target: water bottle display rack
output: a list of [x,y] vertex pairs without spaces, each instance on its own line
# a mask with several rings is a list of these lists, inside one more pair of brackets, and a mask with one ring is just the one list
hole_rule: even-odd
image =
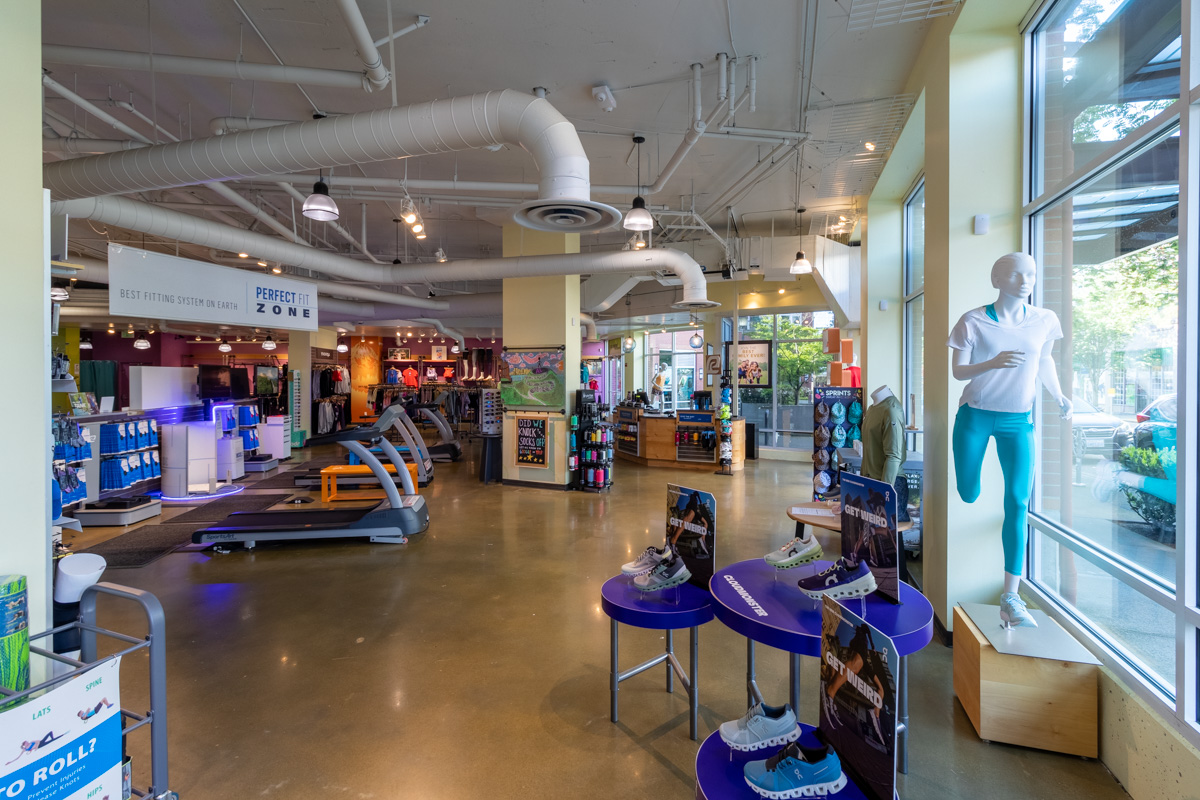
[[[85,589],[81,598],[79,617],[74,621],[30,636],[30,654],[72,667],[71,669],[20,692],[15,692],[0,686],[0,695],[8,702],[26,700],[86,673],[117,658],[147,650],[149,666],[149,709],[143,714],[121,707],[124,737],[143,727],[148,728],[150,739],[151,780],[148,787],[132,787],[132,796],[157,800],[178,800],[178,795],[169,788],[169,763],[168,759],[165,615],[158,599],[149,592],[102,581]],[[141,638],[99,627],[96,623],[96,606],[100,594],[131,601],[141,606],[147,621],[147,633]],[[56,653],[52,644],[54,635],[78,631],[81,643],[79,661]],[[99,641],[100,637],[125,645],[125,649],[99,657]],[[133,659],[124,659],[125,668],[137,662]],[[38,646],[39,641],[50,647]]]

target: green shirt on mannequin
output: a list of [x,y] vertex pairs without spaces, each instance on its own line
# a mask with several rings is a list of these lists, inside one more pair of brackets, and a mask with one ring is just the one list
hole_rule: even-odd
[[861,428],[863,445],[862,475],[893,485],[906,457],[903,411],[900,403],[893,394],[872,405],[866,412]]

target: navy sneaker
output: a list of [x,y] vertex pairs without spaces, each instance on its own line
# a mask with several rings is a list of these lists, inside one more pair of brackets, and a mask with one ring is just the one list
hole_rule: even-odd
[[865,597],[876,590],[878,584],[865,561],[860,561],[852,567],[844,558],[835,562],[827,569],[815,575],[801,579],[798,583],[801,592],[810,597],[818,600],[825,596],[836,599]]
[[746,782],[758,795],[775,800],[830,795],[840,791],[848,784],[837,755],[827,744],[811,749],[792,742],[773,757],[763,761],[748,762],[743,769]]

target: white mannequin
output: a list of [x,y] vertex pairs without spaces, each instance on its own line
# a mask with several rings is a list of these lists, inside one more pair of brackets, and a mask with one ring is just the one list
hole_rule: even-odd
[[889,397],[894,396],[894,394],[888,386],[885,385],[878,388],[872,392],[871,396],[873,403],[878,403]]
[[[999,404],[991,410],[1019,416],[1029,411],[1038,391],[1022,381],[1034,379],[1047,390],[1058,406],[1061,419],[1070,419],[1074,406],[1062,391],[1052,354],[1055,336],[1051,333],[1035,354],[1017,350],[1004,350],[985,360],[972,364],[975,348],[966,343],[970,337],[956,340],[952,333],[953,364],[952,371],[955,380],[972,381],[995,370],[1015,370],[1025,365],[1030,358],[1037,358],[1036,379],[1027,372],[1014,374],[1011,382],[990,380],[967,388],[959,414],[976,407],[969,397]],[[991,281],[998,294],[993,305],[982,310],[996,323],[987,329],[977,329],[975,347],[982,346],[985,341],[994,351],[996,339],[1002,337],[1020,340],[1031,311],[1026,302],[1036,283],[1037,268],[1033,258],[1021,253],[1012,253],[997,260],[992,269]],[[1016,595],[1022,577],[1006,569],[1004,573],[1004,593]],[[1061,336],[1056,317],[1049,311],[1037,310],[1039,318],[1029,320],[1031,326],[1050,316],[1056,335]],[[1028,476],[1032,475],[1032,448],[1018,460]],[[1002,454],[1001,460],[1006,469],[1006,493],[1009,487],[1007,470],[1016,470],[1014,462],[1006,463]],[[961,473],[959,492],[968,503],[975,497],[964,495],[962,479],[966,473]],[[1010,406],[1023,401],[1029,401],[1029,406],[1019,410]],[[964,330],[963,326],[973,311],[965,315],[955,330]],[[1019,528],[1024,526],[1024,511],[1019,514]],[[986,384],[987,390],[980,389],[971,395],[972,388]],[[978,478],[976,474],[973,492],[978,495]],[[956,468],[962,470],[965,466],[959,463],[956,449]],[[1036,623],[1029,622],[1027,627],[1036,627]],[[956,420],[956,438],[960,423]],[[1008,519],[1006,510],[1006,525],[1013,525]],[[998,454],[1001,442],[997,439]]]

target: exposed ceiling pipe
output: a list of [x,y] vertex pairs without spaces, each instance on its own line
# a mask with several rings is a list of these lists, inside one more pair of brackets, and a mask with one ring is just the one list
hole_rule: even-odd
[[210,130],[215,135],[223,135],[227,133],[286,125],[295,124],[297,120],[283,120],[227,116],[225,117],[217,117],[210,120]]
[[412,321],[424,324],[430,324],[443,335],[454,338],[458,343],[461,351],[465,352],[467,348],[465,337],[461,332],[455,329],[449,328],[440,320],[433,318],[418,318],[414,317]]
[[[365,215],[364,213],[363,241],[361,242],[357,239],[347,230],[336,222],[329,221],[324,224],[333,230],[366,256],[372,262],[378,264],[383,263],[365,248]],[[277,182],[276,186],[303,205],[307,197],[289,183]]]
[[693,76],[693,122],[698,122],[702,120],[702,90],[701,75],[702,65],[698,62],[691,65]]
[[[152,144],[151,140],[76,93],[56,81],[48,75],[43,74],[42,84],[55,93],[108,124],[120,132],[139,142],[148,145]],[[74,163],[84,161],[89,159],[78,159],[64,163]]]
[[94,48],[44,44],[42,48],[43,62],[61,64],[173,74],[181,74],[224,79],[280,83],[296,83],[345,89],[371,89],[374,81],[361,72],[253,63],[202,58],[131,52]]
[[91,139],[72,137],[61,137],[57,138],[43,138],[42,150],[46,152],[62,153],[80,155],[87,155],[117,152],[145,147],[141,142],[129,140],[113,140]]
[[[89,219],[145,233],[232,252],[252,252],[260,257],[345,278],[389,285],[454,280],[485,280],[512,277],[588,274],[599,272],[643,272],[669,269],[681,279],[684,292],[678,307],[697,308],[718,305],[707,300],[705,278],[701,268],[693,259],[680,251],[652,248],[648,250],[535,256],[500,259],[462,260],[424,265],[379,265],[364,263],[339,255],[283,241],[278,238],[226,226],[193,216],[119,197],[98,197],[52,203],[52,214]],[[405,302],[414,305],[424,301],[430,307],[440,307],[440,301],[406,298]]]
[[699,216],[706,218],[727,205],[727,199],[745,186],[754,184],[758,178],[759,173],[763,172],[774,163],[775,158],[782,155],[791,146],[784,144],[780,144],[769,152],[765,157],[758,161],[740,178],[736,180],[709,205]]
[[756,112],[756,99],[757,79],[756,68],[758,60],[756,56],[750,56],[749,61],[749,90],[750,94],[749,107],[750,114]]
[[213,181],[203,184],[219,196],[227,200],[252,217],[278,233],[286,239],[306,247],[312,246],[290,228],[251,202],[236,191],[222,183]]
[[581,312],[580,317],[581,326],[584,331],[584,338],[587,340],[597,340],[597,331],[595,322],[593,317],[589,314]]
[[355,0],[334,0],[336,5],[347,27],[372,86],[377,89],[385,88],[393,77],[384,66],[380,55],[360,10]]
[[723,52],[718,54],[718,104],[722,104],[726,101],[728,93],[727,74],[727,63],[728,55]]
[[737,93],[736,80],[736,69],[737,59],[736,57],[729,60],[729,84],[727,93],[729,106],[727,116],[732,117],[736,110],[735,98]]
[[429,23],[430,17],[426,15],[417,15],[415,23],[400,29],[385,37],[375,40],[374,44],[377,48],[387,45],[389,42],[423,27]]
[[160,189],[199,183],[371,162],[404,156],[476,149],[498,144],[515,144],[531,152],[541,176],[538,199],[520,204],[513,217],[525,227],[560,232],[579,232],[606,229],[621,219],[618,210],[590,200],[589,162],[573,125],[545,100],[510,90],[504,90],[205,138],[49,164],[44,169],[44,184],[58,200]]

